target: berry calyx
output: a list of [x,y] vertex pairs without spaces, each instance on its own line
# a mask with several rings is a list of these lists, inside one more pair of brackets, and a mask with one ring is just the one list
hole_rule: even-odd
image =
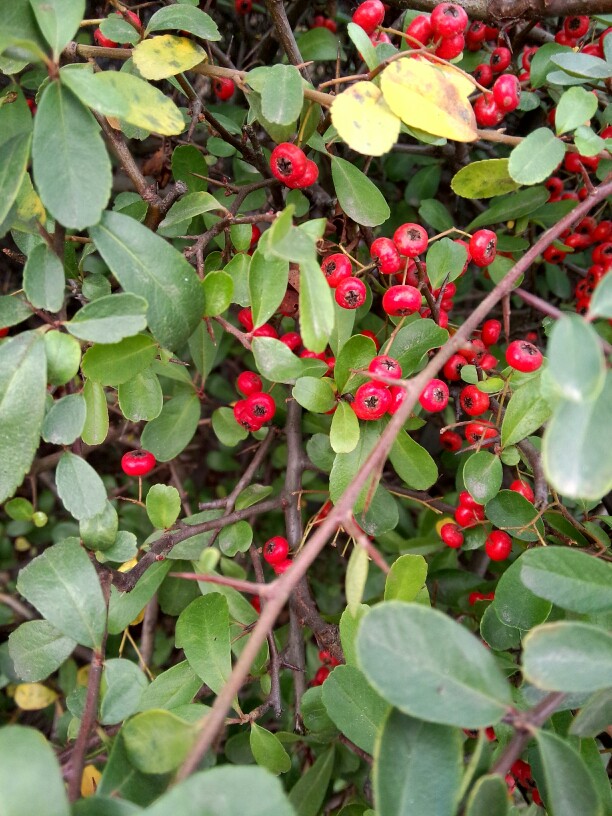
[[535,371],[540,368],[543,360],[543,355],[536,346],[531,343],[524,340],[516,340],[509,344],[505,355],[507,364],[516,370],[525,373],[529,373]]
[[270,394],[263,392],[251,394],[246,400],[246,404],[245,408],[253,418],[257,422],[261,425],[266,422],[270,421],[274,416],[276,411],[276,406],[274,400]]
[[236,422],[248,431],[253,432],[259,430],[262,426],[263,423],[254,417],[247,403],[246,399],[240,400],[233,406],[233,412]]
[[252,10],[252,0],[235,0],[235,9],[238,14],[243,15],[250,13]]
[[395,244],[391,239],[385,237],[381,237],[372,242],[370,249],[370,256],[377,261],[378,267],[381,273],[386,274],[393,274],[401,270],[403,264],[401,257]]
[[143,477],[152,471],[156,464],[156,460],[154,456],[151,452],[142,449],[125,453],[121,460],[121,467],[125,475]]
[[325,258],[321,265],[321,269],[326,278],[328,283],[331,288],[336,288],[341,281],[352,276],[352,266],[350,261],[347,256],[341,253],[336,253]]
[[287,539],[281,536],[275,536],[267,541],[263,546],[263,557],[266,562],[271,565],[276,565],[284,562],[287,558],[289,551],[289,545]]
[[430,20],[433,33],[437,38],[449,38],[464,32],[469,22],[467,13],[461,6],[451,3],[442,3],[437,5],[432,11]]
[[380,418],[387,412],[391,402],[391,394],[388,388],[380,383],[374,382],[370,382],[362,385],[356,390],[354,401],[350,404],[357,417],[364,420],[375,420]]
[[383,310],[390,316],[405,316],[418,311],[421,305],[421,294],[415,287],[408,285],[396,285],[389,288],[383,296],[382,303]]
[[[373,358],[368,367],[368,370],[374,375],[381,375],[387,378],[397,379],[401,379],[402,375],[401,366],[397,360],[387,355],[381,355]],[[376,376],[371,378],[376,381]]]
[[261,392],[263,387],[261,378],[255,372],[245,371],[239,374],[236,383],[237,390],[245,397]]
[[482,414],[489,408],[490,402],[489,396],[485,393],[479,390],[476,385],[469,385],[462,389],[460,396],[460,403],[464,412],[470,416],[478,416]]
[[450,548],[457,549],[461,547],[464,541],[464,536],[458,524],[448,523],[442,526],[440,530],[440,537],[445,544]]
[[502,561],[507,559],[511,552],[512,548],[512,538],[506,533],[499,530],[494,530],[488,536],[485,543],[485,551],[491,560],[496,561]]
[[496,233],[491,230],[486,229],[482,229],[475,232],[470,239],[469,246],[473,263],[479,267],[489,266],[496,257],[497,237]]
[[365,285],[360,279],[353,277],[349,277],[340,281],[335,291],[335,299],[340,307],[353,310],[358,308],[365,302],[367,293]]
[[413,258],[425,252],[428,244],[428,238],[426,230],[420,225],[413,223],[405,223],[398,228],[394,234],[393,241],[400,254],[408,257]]
[[369,35],[373,33],[377,27],[383,22],[385,14],[385,8],[383,4],[380,0],[367,0],[358,6],[352,16],[352,22],[359,26]]
[[442,411],[447,406],[449,398],[449,390],[447,385],[442,380],[436,379],[431,379],[419,397],[419,401],[423,409],[432,412]]
[[306,169],[307,161],[307,157],[301,149],[291,143],[285,142],[276,146],[272,152],[270,159],[270,168],[273,175],[278,179],[286,183],[296,181],[302,177]]

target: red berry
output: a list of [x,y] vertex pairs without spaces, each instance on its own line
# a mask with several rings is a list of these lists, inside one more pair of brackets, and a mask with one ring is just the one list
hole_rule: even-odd
[[456,524],[448,523],[442,526],[440,530],[440,536],[442,540],[448,547],[456,549],[460,548],[464,541],[464,536],[460,528]]
[[274,400],[270,394],[263,392],[250,394],[246,400],[246,404],[245,408],[260,425],[271,420],[274,416],[276,411],[276,406]]
[[253,224],[252,226],[250,244],[250,249],[253,249],[257,244],[261,236],[261,231],[257,225]]
[[285,142],[276,146],[272,152],[270,159],[270,168],[273,175],[278,179],[284,182],[294,182],[304,175],[306,169],[307,159],[303,151],[295,145]]
[[436,379],[431,379],[419,397],[419,402],[424,409],[431,412],[435,412],[443,410],[447,406],[449,398],[449,390],[447,385],[442,380]]
[[481,330],[481,336],[482,342],[488,347],[498,342],[501,332],[502,326],[500,320],[490,319],[485,321]]
[[352,276],[352,266],[350,260],[343,253],[336,253],[325,258],[321,265],[321,269],[326,277],[328,283],[331,288],[336,288],[341,281]]
[[308,158],[304,172],[298,179],[291,181],[285,181],[286,185],[292,189],[302,189],[310,186],[318,180],[319,170],[317,164]]
[[224,101],[228,100],[233,95],[235,88],[234,82],[228,77],[217,77],[213,83],[213,90],[215,95],[219,100]]
[[531,487],[528,483],[521,480],[515,480],[510,485],[509,489],[516,492],[520,494],[530,502],[533,503],[535,496],[533,491]]
[[140,18],[137,13],[127,10],[124,12],[116,11],[115,14],[124,18],[128,22],[132,24],[136,29],[140,30],[142,26]]
[[519,104],[521,91],[520,84],[516,76],[512,74],[501,74],[496,80],[492,89],[494,98],[500,110],[507,112],[515,111]]
[[394,234],[393,241],[401,255],[413,258],[425,252],[428,244],[428,238],[426,230],[418,224],[412,223],[405,223],[398,228]]
[[479,360],[478,364],[482,371],[488,371],[496,368],[497,364],[497,360],[495,356],[491,353],[485,352]]
[[536,346],[524,340],[517,340],[510,343],[506,351],[506,362],[513,368],[522,372],[532,372],[538,370],[542,363],[543,356]]
[[486,40],[486,26],[480,21],[473,21],[469,26],[466,36],[466,40],[469,49],[475,51],[479,50],[480,46]]
[[313,680],[311,683],[311,686],[318,686],[322,685],[330,674],[330,669],[322,665],[317,671]]
[[480,127],[493,127],[497,125],[503,120],[504,114],[499,108],[492,94],[486,96],[482,95],[475,100],[473,107],[477,123]]
[[253,337],[269,337],[274,339],[278,339],[278,333],[274,327],[268,323],[265,323],[253,330]]
[[352,16],[352,22],[364,29],[367,34],[372,34],[376,28],[382,23],[385,15],[385,8],[383,4],[380,0],[367,0],[358,6]]
[[480,516],[483,506],[475,500],[467,490],[459,492],[458,501],[460,505],[464,506],[476,511]]
[[444,38],[437,47],[434,54],[444,60],[451,60],[457,57],[463,52],[465,45],[465,38],[462,34],[458,34],[451,37]]
[[262,390],[263,386],[261,378],[254,372],[244,371],[238,377],[236,383],[237,390],[246,397],[250,396],[251,394],[260,393]]
[[238,14],[242,15],[246,15],[252,11],[252,0],[235,0],[235,9]]
[[291,559],[287,559],[277,564],[273,565],[274,572],[278,575],[282,574],[288,570],[292,566],[293,562]]
[[493,72],[490,65],[484,63],[479,65],[474,69],[473,74],[474,77],[479,84],[485,87],[489,87],[493,81]]
[[499,530],[494,530],[488,536],[485,543],[485,550],[487,555],[494,561],[502,561],[507,559],[511,552],[512,548],[512,538],[506,533]]
[[391,393],[383,384],[375,382],[370,382],[362,385],[358,388],[351,406],[359,419],[368,420],[375,420],[381,418],[387,411],[391,403]]
[[421,303],[421,294],[415,287],[408,285],[396,285],[389,288],[385,293],[382,300],[382,305],[385,313],[391,316],[403,316],[411,314],[419,310]]
[[555,176],[552,176],[544,182],[544,185],[549,192],[550,196],[549,201],[559,200],[558,199],[561,195],[563,191],[563,182],[560,178]]
[[254,417],[247,403],[246,399],[240,400],[233,406],[233,412],[236,422],[248,431],[253,432],[259,430],[262,426],[263,423]]
[[302,341],[301,336],[296,332],[289,332],[279,337],[280,341],[284,343],[287,347],[294,351],[301,345]]
[[380,237],[373,242],[370,248],[370,256],[377,261],[380,272],[384,274],[393,274],[402,269],[402,260],[396,246],[391,239],[384,237]]
[[245,329],[249,332],[253,330],[253,324],[252,311],[249,307],[245,307],[238,312],[237,317],[238,320]]
[[492,53],[490,59],[490,64],[494,73],[502,73],[511,64],[512,55],[509,49],[503,46],[495,49]]
[[0,338],[3,338],[7,336],[9,331],[9,327],[3,327],[1,328],[0,329]]
[[373,341],[377,351],[380,347],[380,342],[378,338],[375,333],[371,331],[366,329],[360,330],[360,334],[369,338]]
[[261,612],[261,603],[260,598],[257,594],[250,599],[250,603],[253,608],[256,612],[258,614],[262,613]]
[[436,38],[449,38],[464,32],[469,22],[467,14],[461,6],[451,3],[442,3],[437,5],[433,10],[430,19],[432,30]]
[[455,520],[461,527],[466,528],[476,526],[481,519],[477,515],[473,508],[469,508],[464,505],[461,505],[456,508],[454,515]]
[[409,38],[412,38],[422,44],[426,44],[432,38],[432,29],[430,17],[426,15],[419,15],[413,19],[406,30],[408,44],[411,46],[417,45]]
[[322,15],[317,15],[313,18],[313,22],[310,28],[326,28],[332,32],[336,34],[337,28],[335,21]]
[[521,57],[521,63],[525,71],[529,72],[531,67],[531,63],[535,54],[538,50],[538,46],[534,46],[530,47],[524,47]]
[[554,38],[555,42],[561,45],[573,48],[577,46],[578,40],[568,35],[564,29],[563,29],[556,33]]
[[604,41],[608,35],[612,33],[612,27],[608,27],[603,31],[599,37],[598,43],[603,55],[604,49]]
[[588,43],[580,49],[580,53],[586,54],[600,58],[603,58],[604,55],[602,50],[598,43]]
[[499,34],[499,28],[492,26],[486,25],[485,28],[486,35],[485,37],[486,41],[497,41]]
[[498,430],[491,422],[485,421],[475,421],[467,424],[464,429],[465,437],[469,444],[474,445],[480,442],[483,448],[490,447],[490,443],[485,443],[485,440],[494,438],[498,436]]
[[109,39],[104,36],[99,27],[94,31],[93,38],[95,42],[99,47],[112,48],[118,48],[118,43]]
[[468,385],[461,391],[460,398],[460,403],[464,412],[471,416],[478,416],[484,413],[489,408],[490,400],[489,396],[485,393],[479,390],[476,385]]
[[365,285],[360,279],[353,277],[349,277],[340,281],[335,291],[335,299],[340,307],[353,310],[358,308],[366,301],[367,291]]
[[[379,355],[381,356],[374,357],[370,363],[368,369],[373,375],[383,375],[388,378],[397,379],[401,379],[402,375],[401,366],[397,360],[387,355]],[[376,376],[371,378],[376,381]]]
[[543,257],[546,262],[553,264],[558,264],[562,262],[565,258],[567,253],[564,252],[560,249],[554,245],[550,245],[543,253]]
[[592,236],[594,241],[597,242],[607,241],[612,235],[612,221],[608,220],[602,220],[597,225],[593,231]]
[[612,260],[612,242],[608,241],[597,245],[592,253],[592,258],[594,263],[608,266]]
[[121,468],[126,475],[133,476],[142,476],[146,475],[152,471],[156,464],[156,460],[154,456],[151,452],[142,449],[125,453],[121,460]]
[[563,22],[564,30],[568,36],[577,39],[583,37],[588,31],[590,22],[590,18],[585,15],[576,15],[574,16],[566,17]]
[[452,382],[461,380],[461,376],[460,372],[462,367],[468,363],[465,357],[460,354],[453,354],[444,365],[443,369],[443,373],[446,378]]
[[490,265],[495,258],[496,254],[497,238],[496,233],[491,230],[485,229],[481,229],[474,233],[471,238],[469,244],[472,260],[478,267],[484,267]]
[[263,557],[266,562],[271,565],[279,564],[286,560],[289,552],[289,545],[287,539],[281,536],[275,536],[267,541],[263,546]]
[[450,452],[456,452],[460,450],[462,446],[462,440],[458,433],[451,430],[447,430],[440,434],[440,445],[446,450]]
[[391,401],[387,412],[391,415],[395,414],[405,399],[406,397],[406,390],[400,386],[390,386],[389,389],[391,396]]

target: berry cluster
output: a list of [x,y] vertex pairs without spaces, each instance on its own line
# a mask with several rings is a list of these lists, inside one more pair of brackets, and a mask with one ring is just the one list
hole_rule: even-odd
[[322,685],[329,675],[332,669],[341,663],[326,650],[320,650],[318,655],[321,665],[317,670],[313,679],[309,684],[312,687]]
[[289,549],[289,545],[287,539],[281,536],[275,536],[267,541],[263,546],[263,558],[273,569],[275,574],[279,575],[285,572],[293,564],[292,560],[288,557]]
[[234,417],[238,423],[247,430],[251,432],[257,431],[266,423],[272,420],[276,411],[276,407],[273,397],[269,394],[262,391],[263,385],[259,376],[253,372],[245,371],[238,376],[236,384],[237,389],[245,398],[237,401],[233,408]]
[[414,18],[406,30],[407,40],[411,46],[425,45],[436,42],[435,55],[446,60],[451,60],[459,56],[466,46],[465,32],[469,22],[467,14],[461,6],[451,3],[441,3],[435,7],[430,16],[420,15]]
[[291,189],[306,188],[317,182],[319,172],[317,164],[312,160],[308,159],[303,150],[296,145],[288,142],[283,142],[275,147],[271,154],[270,161],[270,168],[273,175]]

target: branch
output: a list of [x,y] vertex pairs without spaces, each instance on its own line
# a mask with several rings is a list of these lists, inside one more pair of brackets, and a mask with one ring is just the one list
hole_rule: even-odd
[[[526,19],[540,19],[550,17],[610,13],[611,9],[610,0],[456,0],[457,4],[463,7],[471,19],[478,19],[496,22],[504,20]],[[439,4],[439,0],[398,0],[397,4],[400,8],[431,12]]]
[[302,66],[298,69],[302,75],[309,83],[313,81],[307,69],[302,65],[304,61],[301,55],[290,23],[285,10],[283,0],[266,0],[266,6],[269,14],[272,19],[277,35],[290,63],[296,66]]

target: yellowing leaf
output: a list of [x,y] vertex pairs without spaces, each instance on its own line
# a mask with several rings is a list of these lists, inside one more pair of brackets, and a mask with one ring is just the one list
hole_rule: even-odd
[[143,77],[152,80],[158,80],[170,77],[190,69],[199,63],[207,59],[206,53],[202,47],[188,39],[172,35],[164,35],[141,41],[132,51],[134,63]]
[[14,701],[19,708],[26,711],[34,711],[44,709],[56,700],[58,696],[57,693],[40,683],[25,683],[17,685],[14,695]]
[[97,788],[102,775],[100,771],[92,764],[89,764],[84,767],[81,782],[81,797],[86,798],[92,796],[96,793]]
[[477,139],[475,116],[471,106],[464,93],[459,92],[457,83],[427,61],[406,58],[391,63],[381,74],[381,86],[383,95],[391,110],[408,125],[438,136],[442,136],[459,142],[470,142]]
[[366,155],[379,156],[387,153],[398,139],[401,125],[400,120],[391,110],[385,100],[380,89],[371,82],[362,81],[355,84],[336,97],[331,106],[332,121],[341,138],[353,149]]
[[78,686],[87,686],[89,677],[90,668],[90,664],[87,664],[78,669],[76,677],[76,681]]
[[455,67],[453,65],[438,63],[434,63],[436,70],[441,71],[449,81],[454,84],[460,96],[467,98],[472,93],[475,91],[475,84],[471,81]]

